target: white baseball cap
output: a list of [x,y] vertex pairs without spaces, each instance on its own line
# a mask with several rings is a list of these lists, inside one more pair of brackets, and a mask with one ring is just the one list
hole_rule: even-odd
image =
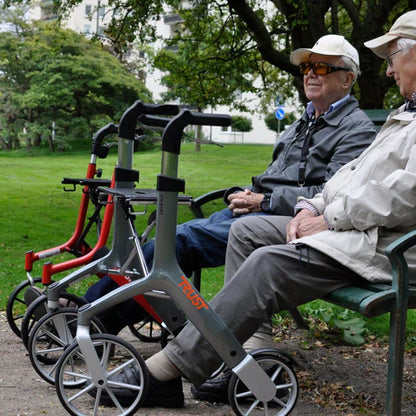
[[398,18],[392,26],[388,33],[381,36],[368,41],[363,44],[370,49],[378,56],[384,59],[390,54],[388,46],[390,42],[401,37],[408,38],[416,40],[416,10],[413,10],[404,14]]
[[344,56],[350,58],[359,68],[359,56],[358,52],[343,36],[331,34],[321,37],[312,48],[301,48],[297,49],[291,54],[290,58],[291,64],[298,65],[303,62],[307,61],[312,53],[331,56]]

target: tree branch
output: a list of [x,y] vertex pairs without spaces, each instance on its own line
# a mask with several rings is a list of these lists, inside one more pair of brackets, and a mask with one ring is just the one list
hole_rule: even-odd
[[272,39],[268,30],[263,21],[249,5],[245,0],[228,0],[231,9],[234,10],[245,24],[250,33],[256,41],[258,51],[259,51],[263,59],[285,71],[294,74],[296,70],[289,60],[289,56],[285,53],[280,52],[274,47]]

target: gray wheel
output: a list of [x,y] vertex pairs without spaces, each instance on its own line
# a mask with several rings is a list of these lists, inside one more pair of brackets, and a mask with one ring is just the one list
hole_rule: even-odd
[[[21,336],[24,346],[28,348],[30,334],[33,329],[40,318],[49,312],[47,305],[47,301],[48,299],[46,294],[42,294],[28,306],[21,322]],[[59,301],[61,307],[69,307],[74,308],[82,306],[85,302],[77,296],[67,292],[63,292],[60,296]]]
[[[98,359],[87,362],[80,350],[78,343],[73,343],[64,353],[58,363],[56,375],[56,390],[60,401],[70,415],[77,416],[129,416],[134,414],[139,407],[147,392],[148,384],[148,372],[143,359],[134,347],[119,337],[108,334],[96,334],[91,336],[91,341]],[[97,369],[101,375],[94,382],[92,369]]]
[[276,393],[272,400],[265,402],[258,400],[254,395],[234,373],[233,374],[230,381],[228,395],[231,406],[236,415],[241,416],[284,416],[289,414],[293,409],[296,403],[299,389],[297,377],[293,369],[293,363],[287,355],[276,349],[265,349],[252,352],[253,357],[269,376],[276,385]]
[[[33,328],[29,336],[28,351],[31,363],[36,372],[46,381],[51,384],[55,384],[55,378],[57,363],[59,359],[68,346],[73,343],[76,335],[77,323],[77,308],[62,308],[54,312],[44,315],[36,324]],[[91,333],[101,333],[106,331],[98,319],[93,319],[91,325]]]

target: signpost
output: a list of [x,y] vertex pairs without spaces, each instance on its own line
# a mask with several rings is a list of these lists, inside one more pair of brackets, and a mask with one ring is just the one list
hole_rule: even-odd
[[285,117],[285,112],[283,106],[279,104],[279,99],[276,99],[275,117],[277,118],[278,122],[278,136],[276,137],[280,137],[280,121],[284,119]]

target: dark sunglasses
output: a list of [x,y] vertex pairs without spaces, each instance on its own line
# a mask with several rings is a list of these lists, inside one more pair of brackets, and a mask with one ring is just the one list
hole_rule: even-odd
[[346,71],[350,71],[350,69],[343,67],[333,65],[321,62],[314,63],[308,62],[304,62],[299,65],[300,72],[304,75],[308,74],[311,69],[317,75],[326,75],[333,72],[341,70]]

